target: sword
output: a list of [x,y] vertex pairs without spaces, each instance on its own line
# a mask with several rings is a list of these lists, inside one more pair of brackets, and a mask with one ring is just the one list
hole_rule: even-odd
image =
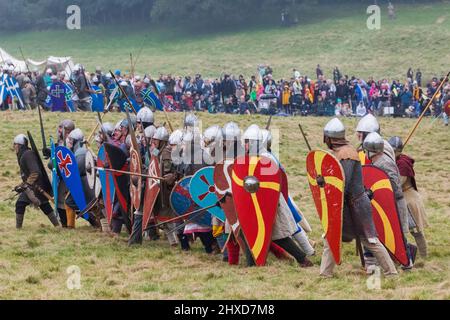
[[310,152],[311,150],[312,152],[312,149],[306,136],[300,123],[299,126],[299,127],[303,137]]
[[47,145],[46,141],[45,132],[43,124],[42,114],[41,113],[40,106],[38,105],[37,107],[38,111],[40,124],[41,134],[42,139],[43,147],[42,151],[45,159],[49,159],[49,156],[46,151],[47,149]]

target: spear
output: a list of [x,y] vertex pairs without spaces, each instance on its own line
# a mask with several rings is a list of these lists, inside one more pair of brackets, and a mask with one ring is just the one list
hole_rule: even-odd
[[299,127],[303,137],[310,152],[311,150],[312,152],[312,149],[306,136],[305,132],[304,132],[302,127],[300,123],[299,126]]
[[[153,179],[158,180],[162,180],[166,179],[162,177],[152,176],[144,174],[135,173],[127,171],[118,170],[105,168],[101,167],[94,167],[94,169],[101,171],[111,172],[113,173],[124,174],[133,176],[137,176],[145,178]],[[91,168],[86,168],[87,171],[91,170]]]
[[115,82],[122,94],[126,99],[130,107],[134,113],[134,114],[138,114],[137,113],[134,107],[125,91],[120,85],[117,79],[111,70],[110,69],[110,73]]
[[407,144],[422,120],[425,114],[431,106],[434,100],[440,92],[440,91],[444,84],[448,81],[450,74],[450,72],[448,72],[445,78],[441,82],[439,86],[425,108],[415,124],[408,135],[404,142],[403,147],[404,148]]

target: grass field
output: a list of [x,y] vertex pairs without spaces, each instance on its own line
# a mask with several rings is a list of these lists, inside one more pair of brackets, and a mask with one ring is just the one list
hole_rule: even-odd
[[[182,253],[179,248],[170,248],[167,241],[145,242],[142,247],[127,248],[125,232],[118,240],[92,230],[86,223],[80,222],[76,230],[54,229],[41,213],[28,209],[25,218],[24,229],[15,231],[14,201],[0,202],[0,299],[372,299],[450,299],[450,234],[450,206],[449,191],[450,145],[448,141],[448,129],[437,122],[431,128],[431,119],[425,119],[405,151],[416,159],[417,181],[427,209],[430,225],[426,232],[429,243],[429,260],[418,260],[417,268],[407,273],[401,271],[397,278],[382,279],[381,290],[368,290],[366,284],[367,277],[360,269],[353,244],[344,244],[343,264],[336,269],[336,276],[332,279],[321,279],[318,274],[322,245],[320,240],[321,228],[311,197],[305,174],[305,159],[307,150],[296,125],[301,121],[313,147],[323,147],[321,131],[328,118],[274,118],[272,128],[279,129],[281,134],[280,157],[288,173],[291,192],[313,227],[312,238],[317,241],[317,256],[313,257],[314,267],[306,270],[298,267],[294,261],[278,261],[271,255],[265,268],[247,268],[243,265],[231,267],[221,261],[221,256],[207,256],[198,241],[190,253]],[[11,195],[11,189],[20,182],[16,157],[11,148],[14,136],[31,128],[38,145],[41,145],[37,112],[4,112],[0,115],[2,124],[0,132],[3,141],[0,147],[0,194],[3,199]],[[252,123],[265,124],[267,119],[261,116],[248,117],[200,114],[204,127],[235,119],[243,128]],[[401,119],[381,119],[382,133],[387,136],[398,135],[405,137],[413,124],[413,120]],[[81,290],[67,290],[66,283],[68,277],[67,268],[74,265],[81,269]],[[94,114],[71,114],[78,126],[89,133],[96,123]],[[57,124],[65,115],[45,113],[45,128],[48,135],[55,133]],[[349,139],[356,146],[355,133],[356,119],[345,119]],[[181,126],[182,114],[171,115],[174,126]],[[119,120],[120,114],[108,114],[104,121]],[[165,122],[163,114],[157,114],[157,123]]]
[[315,78],[315,67],[319,62],[329,76],[336,65],[346,74],[364,77],[397,77],[403,81],[408,67],[421,68],[424,81],[434,76],[440,77],[448,72],[448,63],[450,56],[448,49],[449,15],[450,3],[409,6],[397,5],[398,20],[388,21],[386,7],[382,8],[381,30],[371,31],[366,28],[366,7],[346,7],[338,6],[320,7],[302,12],[300,25],[286,30],[261,21],[258,26],[241,27],[238,31],[218,32],[198,28],[193,32],[183,28],[152,26],[131,28],[121,25],[96,28],[83,28],[78,31],[61,30],[33,32],[7,35],[0,33],[0,46],[20,58],[20,45],[27,56],[37,60],[45,59],[48,55],[61,56],[72,56],[76,62],[85,64],[90,71],[99,65],[105,70],[119,68],[126,72],[130,70],[129,53],[137,57],[142,43],[144,46],[136,67],[138,72],[158,76],[160,72],[182,75],[200,73],[204,76],[217,77],[223,72],[243,74],[248,77],[256,72],[256,66],[262,62],[272,65],[275,77],[291,77],[294,67]]

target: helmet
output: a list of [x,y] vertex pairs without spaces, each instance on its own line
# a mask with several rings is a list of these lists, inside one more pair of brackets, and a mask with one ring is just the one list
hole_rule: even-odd
[[121,75],[121,71],[119,70],[115,70],[114,74],[117,76],[120,76]]
[[365,116],[360,120],[356,129],[357,132],[365,132],[369,133],[374,132],[379,132],[380,128],[379,124],[377,120],[372,114],[369,114]]
[[74,130],[75,128],[75,124],[72,120],[68,119],[63,120],[60,124],[60,128],[61,127],[68,130]]
[[324,128],[324,135],[325,137],[334,138],[341,138],[341,139],[345,138],[345,128],[342,122],[337,118],[334,118],[328,122]]
[[118,121],[114,127],[114,132],[115,130],[119,130],[121,129],[123,120],[119,120],[121,121]]
[[53,75],[49,78],[52,80],[56,80],[59,78],[55,75]]
[[176,130],[170,135],[169,140],[169,144],[172,145],[179,145],[182,143],[183,139],[183,131],[181,130]]
[[376,132],[371,132],[366,138],[363,143],[363,149],[369,151],[367,152],[375,153],[379,153],[384,151],[384,141],[382,137]]
[[246,140],[251,140],[262,141],[262,133],[260,129],[257,125],[254,124],[249,127],[248,128],[245,132],[243,136],[243,139]]
[[[47,74],[52,74],[53,72],[51,68],[48,68],[46,71]],[[76,67],[75,65],[75,67],[74,70]]]
[[135,78],[136,81],[140,81],[141,79],[142,78],[138,75],[136,75]]
[[185,144],[195,143],[197,144],[201,142],[201,135],[198,129],[193,131],[187,131],[183,136],[183,140],[181,141]]
[[130,117],[131,122],[133,129],[136,129],[137,123],[137,119],[135,115],[133,114],[131,114]]
[[[76,72],[80,71],[81,67],[79,64],[76,64],[74,67],[73,71]],[[47,71],[48,73],[48,70]]]
[[120,84],[120,86],[128,86],[128,83],[125,81],[121,81]]
[[223,132],[224,140],[227,141],[231,141],[238,140],[240,139],[240,135],[241,133],[238,125],[234,122],[228,122],[223,128]]
[[150,79],[148,78],[146,78],[142,81],[146,84],[150,84]]
[[17,135],[14,139],[14,144],[25,145],[25,146],[28,145],[28,139],[24,134],[21,134]]
[[131,135],[127,135],[125,142],[126,145],[129,149],[132,145],[132,142]]
[[97,76],[95,76],[92,78],[92,82],[96,83],[100,81],[99,80]]
[[157,128],[153,136],[153,138],[154,140],[167,141],[169,140],[169,134],[166,128],[164,127],[161,127]]
[[189,127],[193,127],[197,126],[198,122],[198,119],[194,114],[190,113],[191,114],[187,115],[184,121],[184,126]]
[[395,137],[391,137],[388,141],[390,145],[391,145],[395,152],[402,152],[403,150],[403,143],[401,138],[397,136],[393,136]]
[[153,138],[156,131],[157,130],[155,126],[151,125],[147,127],[144,131],[145,137],[149,139]]
[[154,116],[152,111],[147,107],[142,107],[137,114],[137,122],[148,123],[152,124],[153,122],[154,124]]
[[262,138],[262,142],[264,146],[268,149],[270,149],[272,144],[272,135],[270,131],[265,129],[261,129]]
[[211,143],[218,142],[222,141],[223,137],[223,134],[222,129],[220,126],[216,125],[214,125],[205,130],[204,135],[204,140],[206,145],[208,145]]
[[108,122],[104,123],[103,122],[101,129],[102,127],[102,131],[108,135],[111,136],[114,130],[114,125],[112,123]]
[[70,133],[68,137],[76,141],[82,141],[84,139],[84,135],[81,129],[77,128]]

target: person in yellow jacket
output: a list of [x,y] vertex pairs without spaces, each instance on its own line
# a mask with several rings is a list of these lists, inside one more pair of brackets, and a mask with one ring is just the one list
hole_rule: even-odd
[[282,105],[285,112],[285,113],[290,114],[291,112],[291,111],[290,99],[292,92],[288,83],[289,82],[284,82],[283,86],[282,95]]

